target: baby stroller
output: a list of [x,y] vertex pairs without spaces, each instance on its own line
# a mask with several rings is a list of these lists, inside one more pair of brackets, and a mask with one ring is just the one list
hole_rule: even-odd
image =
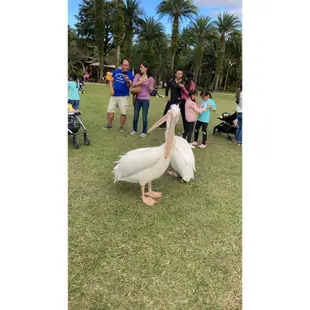
[[[77,112],[71,111],[73,112],[68,112],[68,135],[72,135],[73,137],[73,145],[75,149],[78,149],[79,147],[79,143],[77,139],[77,135],[82,134],[84,135],[84,143],[85,145],[89,145],[90,144],[90,140],[87,134],[86,128],[79,117],[81,114],[78,110]],[[83,128],[83,132],[79,133],[79,129],[82,127]]]
[[237,113],[230,114],[226,112],[225,112],[220,116],[218,116],[218,119],[222,121],[221,123],[214,127],[212,135],[221,135],[222,133],[226,133],[228,136],[228,140],[232,140],[232,136],[231,138],[230,134],[236,135],[236,129],[238,129],[234,126],[234,122],[237,118]]

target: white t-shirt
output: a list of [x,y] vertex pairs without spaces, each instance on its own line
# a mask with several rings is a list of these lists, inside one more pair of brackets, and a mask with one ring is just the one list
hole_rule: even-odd
[[241,90],[240,95],[239,104],[236,104],[236,109],[237,113],[242,113],[242,92]]

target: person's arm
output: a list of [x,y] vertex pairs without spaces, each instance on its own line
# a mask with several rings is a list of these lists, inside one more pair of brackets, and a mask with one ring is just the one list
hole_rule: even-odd
[[136,74],[133,81],[132,85],[135,86],[141,85],[139,84],[138,83],[138,78],[139,78],[138,74]]
[[210,104],[208,104],[207,109],[209,109],[214,112],[216,111],[216,107],[214,105],[214,107]]
[[188,99],[189,101],[189,107],[195,111],[195,112],[200,113],[204,112],[206,109],[202,109],[197,106],[196,102],[191,101],[193,100]]
[[185,89],[187,88],[183,86],[182,91],[188,98],[189,93],[187,89]]
[[114,91],[113,85],[114,79],[112,76],[109,82],[110,94],[112,96],[113,96],[115,92]]
[[131,86],[133,78],[127,76],[129,75],[125,74],[124,73],[124,77],[126,84],[126,86],[129,88]]
[[165,92],[165,96],[168,97],[169,90],[171,87],[171,80],[169,80],[166,87]]
[[149,80],[148,84],[149,92],[151,93],[152,92],[154,88],[154,83],[155,85],[153,77],[150,77]]

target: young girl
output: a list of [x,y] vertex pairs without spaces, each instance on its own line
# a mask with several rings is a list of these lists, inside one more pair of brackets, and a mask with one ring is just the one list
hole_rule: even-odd
[[[187,139],[188,143],[191,143],[191,138],[193,131],[196,119],[197,119],[197,113],[202,113],[207,110],[204,106],[204,108],[199,108],[196,103],[196,90],[190,90],[189,93],[189,98],[186,100],[185,105],[185,110],[186,124],[185,122],[186,127],[184,133],[183,132],[183,137],[185,140],[187,136]],[[193,144],[192,146],[191,144],[192,148],[194,148]]]
[[200,94],[201,97],[203,101],[202,100],[201,108],[205,108],[205,111],[199,115],[199,116],[196,123],[195,130],[194,142],[192,143],[193,147],[197,146],[198,144],[198,139],[200,127],[202,127],[202,133],[203,135],[202,144],[199,145],[199,148],[206,148],[207,134],[207,129],[210,118],[211,110],[216,112],[216,105],[214,101],[210,92],[205,90],[203,90]]
[[78,79],[77,75],[73,72],[70,77],[70,79],[68,82],[68,101],[72,106],[74,110],[77,110],[79,108],[80,102],[79,86]]

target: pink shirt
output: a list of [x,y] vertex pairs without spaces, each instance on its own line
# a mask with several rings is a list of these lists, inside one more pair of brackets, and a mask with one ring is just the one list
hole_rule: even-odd
[[[182,87],[181,93],[182,91],[181,99],[186,99],[184,100],[188,99],[188,93],[189,93],[185,87],[183,89]],[[194,82],[192,81],[191,80],[190,89],[191,90],[192,90],[196,88],[196,86]]]
[[[152,92],[154,88],[154,84],[155,84],[153,77],[149,77],[147,81],[143,82],[141,85],[141,90],[137,96],[136,98],[138,99],[145,100],[149,100],[150,98],[150,92]],[[133,85],[135,85],[140,79],[140,74],[136,74],[134,78]],[[149,82],[150,84],[150,89],[149,86]]]
[[193,102],[189,97],[186,101],[185,106],[185,116],[187,121],[190,122],[195,122],[197,119],[197,113],[201,113],[206,110],[204,109],[202,109],[197,106],[196,102]]

